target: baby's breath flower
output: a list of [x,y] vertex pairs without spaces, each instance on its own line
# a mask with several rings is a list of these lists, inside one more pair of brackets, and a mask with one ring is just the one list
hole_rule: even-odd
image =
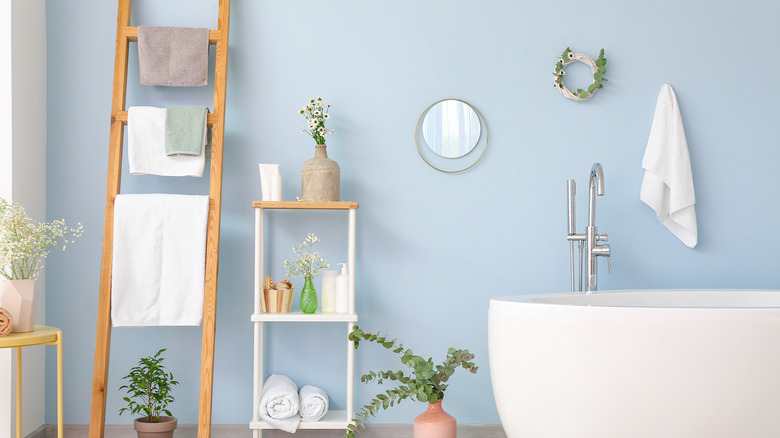
[[0,197],[0,272],[6,279],[35,279],[38,275],[43,263],[51,248],[62,245],[62,250],[66,250],[66,244],[74,242],[73,238],[80,237],[83,232],[83,225],[79,224],[77,228],[68,228],[63,220],[55,220],[49,223],[38,223],[29,218],[20,204],[11,204],[4,199]]
[[313,245],[321,240],[316,235],[309,233],[303,243],[293,246],[292,251],[299,257],[296,259],[285,260],[284,265],[287,277],[311,277],[319,275],[321,269],[326,269],[330,267],[327,261],[315,251],[313,251]]

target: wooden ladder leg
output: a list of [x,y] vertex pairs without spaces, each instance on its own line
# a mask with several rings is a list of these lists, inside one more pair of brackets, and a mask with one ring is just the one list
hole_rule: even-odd
[[118,113],[124,110],[126,93],[128,54],[129,41],[126,30],[130,23],[131,0],[118,0],[117,30],[111,120],[105,216],[104,221],[104,232],[100,282],[93,380],[89,435],[90,438],[100,438],[104,437],[105,423],[106,391],[108,372],[111,329],[111,282],[113,247],[113,233],[114,199],[119,192],[121,176],[122,146],[124,131],[124,124],[116,118]]
[[210,438],[211,427],[214,353],[218,274],[221,200],[223,163],[225,97],[227,73],[228,45],[230,10],[230,0],[220,0],[218,23],[219,37],[216,42],[216,56],[214,90],[214,111],[216,118],[212,125],[212,147],[210,177],[210,201],[207,241],[206,270],[202,344],[201,379],[198,430],[198,438]]

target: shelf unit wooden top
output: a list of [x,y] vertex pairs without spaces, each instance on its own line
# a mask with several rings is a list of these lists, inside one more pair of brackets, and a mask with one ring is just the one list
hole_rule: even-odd
[[353,202],[342,201],[338,202],[311,202],[289,201],[254,201],[252,204],[252,208],[274,209],[307,210],[347,210],[359,208],[359,202]]

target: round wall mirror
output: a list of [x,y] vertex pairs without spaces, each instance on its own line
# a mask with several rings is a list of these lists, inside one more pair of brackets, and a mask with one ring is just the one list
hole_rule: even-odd
[[449,158],[459,158],[471,152],[479,141],[481,134],[481,124],[477,112],[468,104],[462,101],[454,99],[448,99],[436,103],[429,108],[424,117],[422,125],[422,132],[425,143],[431,151],[442,157]]
[[483,115],[472,105],[459,99],[443,99],[432,104],[421,113],[415,129],[415,143],[419,154],[423,161],[436,170],[446,173],[458,173],[470,169],[479,162],[487,149],[488,137],[488,129]]

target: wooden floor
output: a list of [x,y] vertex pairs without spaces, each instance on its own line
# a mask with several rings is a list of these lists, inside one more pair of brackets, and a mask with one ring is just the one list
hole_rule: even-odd
[[[399,425],[385,424],[383,425],[367,425],[366,429],[357,434],[355,438],[413,438],[412,425]],[[458,438],[506,438],[506,435],[500,425],[458,425]],[[290,434],[280,431],[270,431],[266,434],[266,438],[343,438],[343,431],[339,430],[320,431],[312,430],[301,430],[294,434]],[[211,438],[251,438],[252,434],[247,425],[213,425]],[[105,429],[105,438],[137,438],[136,433],[130,425],[113,426],[108,424]],[[88,425],[64,425],[64,438],[88,438]],[[174,438],[197,438],[197,425],[180,425],[174,434]],[[56,426],[49,425],[46,431],[45,438],[56,438],[57,434]]]

